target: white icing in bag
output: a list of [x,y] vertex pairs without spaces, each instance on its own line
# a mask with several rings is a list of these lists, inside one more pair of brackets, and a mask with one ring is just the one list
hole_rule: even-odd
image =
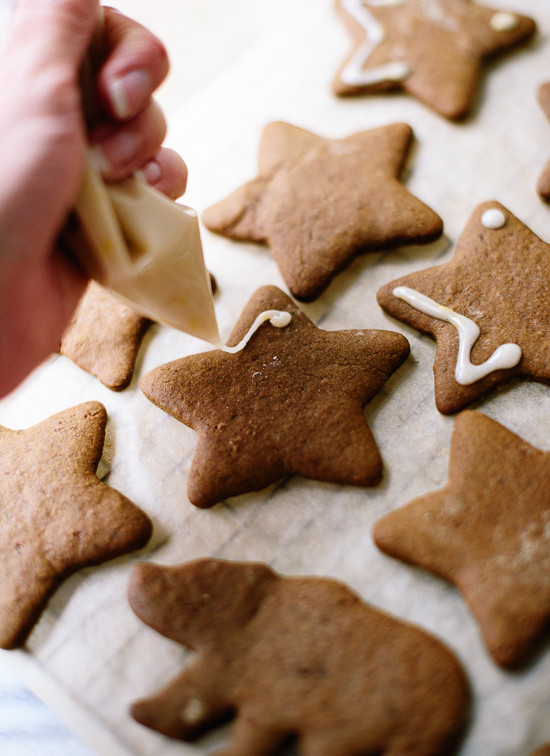
[[147,317],[174,327],[217,345],[220,341],[214,308],[209,276],[204,263],[197,214],[191,209],[174,202],[150,187],[141,176],[137,175],[116,184],[105,185],[92,158],[88,157],[87,168],[75,212],[88,244],[74,250],[91,276],[123,298],[135,309]]

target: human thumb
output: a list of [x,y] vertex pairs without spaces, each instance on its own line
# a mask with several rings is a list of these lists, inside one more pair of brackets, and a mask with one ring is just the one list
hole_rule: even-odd
[[99,0],[17,0],[7,45],[4,55],[13,55],[24,68],[26,63],[34,68],[54,66],[77,73],[90,42],[99,16]]

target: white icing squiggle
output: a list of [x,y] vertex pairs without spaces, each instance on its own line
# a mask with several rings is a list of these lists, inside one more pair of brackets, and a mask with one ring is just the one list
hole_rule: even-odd
[[225,352],[230,353],[236,353],[243,349],[257,329],[266,321],[270,321],[271,325],[277,328],[282,328],[288,325],[291,320],[291,315],[288,311],[271,310],[262,312],[258,315],[247,333],[239,343],[235,346],[230,347],[225,345],[220,348]]
[[[404,62],[396,61],[365,70],[364,67],[374,50],[384,39],[384,32],[383,28],[366,8],[362,0],[342,0],[342,6],[365,30],[366,38],[356,51],[343,70],[340,75],[341,81],[349,86],[365,86],[390,81],[403,81],[410,73],[410,69]],[[398,5],[402,4],[403,0],[371,0],[370,6]]]
[[459,337],[459,348],[455,376],[457,383],[464,385],[469,385],[484,377],[495,370],[516,367],[522,356],[521,348],[517,344],[509,343],[499,346],[487,361],[478,365],[472,364],[470,360],[471,349],[480,334],[480,330],[476,323],[465,316],[459,314],[447,307],[439,304],[425,295],[409,287],[399,286],[392,291],[393,295],[420,311],[432,317],[442,320],[451,324],[457,329]]

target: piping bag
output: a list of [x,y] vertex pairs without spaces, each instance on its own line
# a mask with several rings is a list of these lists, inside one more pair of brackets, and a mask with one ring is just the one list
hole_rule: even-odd
[[[148,318],[169,325],[217,346],[221,344],[214,307],[209,273],[205,267],[197,213],[190,208],[172,201],[148,185],[139,172],[118,183],[105,183],[94,160],[88,152],[82,186],[73,211],[61,236],[61,243],[75,255],[87,273],[132,308]],[[86,124],[89,129],[97,122],[99,112],[95,89],[96,73],[103,57],[103,14],[99,7],[100,16],[95,35],[82,68],[81,85]]]

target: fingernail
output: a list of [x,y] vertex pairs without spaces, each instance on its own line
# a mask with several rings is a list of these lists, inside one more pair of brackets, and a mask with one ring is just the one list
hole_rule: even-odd
[[142,172],[148,184],[153,186],[159,182],[162,177],[162,172],[159,163],[155,160],[151,160],[142,168]]
[[112,109],[116,117],[120,120],[125,120],[132,117],[138,113],[151,95],[152,89],[151,79],[145,71],[139,70],[133,70],[122,76],[113,79],[108,86],[108,93]]
[[120,131],[108,137],[100,143],[95,145],[93,148],[97,161],[103,174],[107,177],[118,172],[136,156],[138,146],[135,138],[131,133],[124,131]]

